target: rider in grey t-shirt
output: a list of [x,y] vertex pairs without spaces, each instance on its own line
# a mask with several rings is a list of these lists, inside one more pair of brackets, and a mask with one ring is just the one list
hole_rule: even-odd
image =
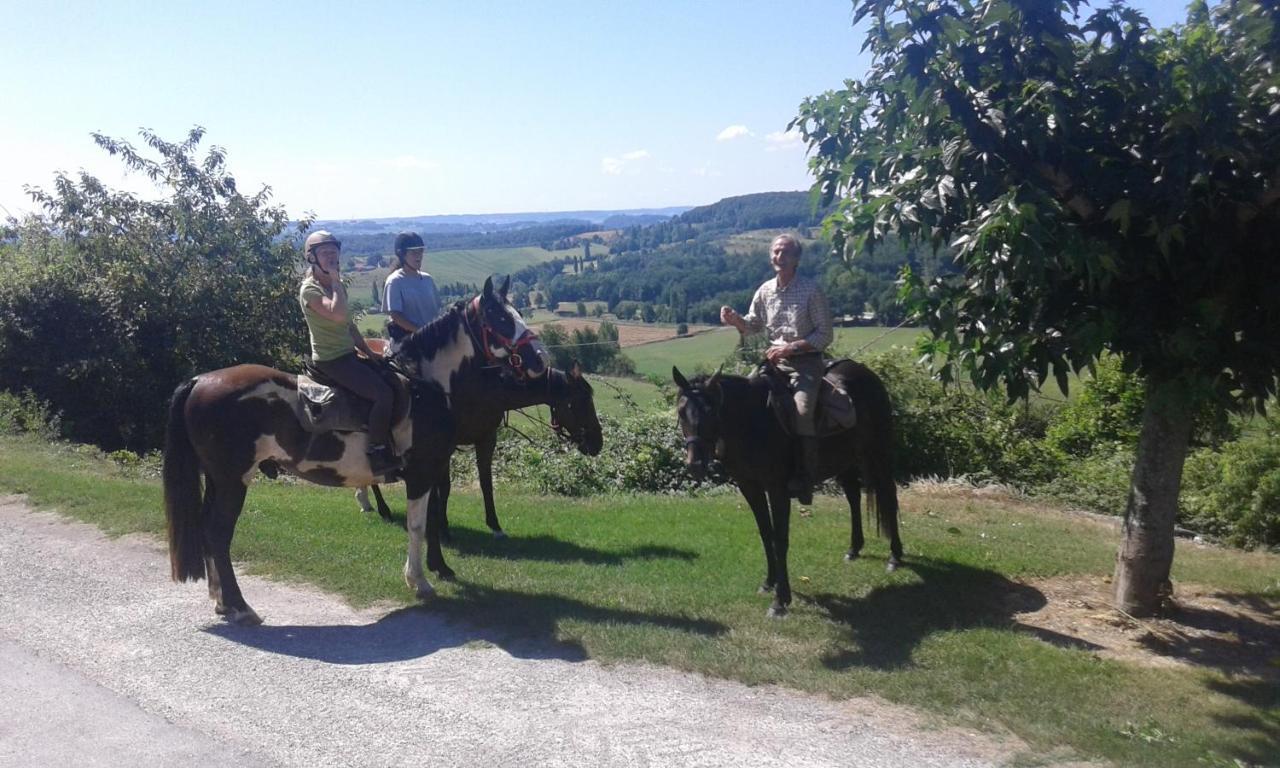
[[393,351],[407,334],[432,321],[440,314],[441,306],[435,283],[431,276],[421,270],[426,245],[417,233],[403,232],[396,236],[395,252],[401,267],[389,275],[384,286],[383,311],[389,316],[388,327]]

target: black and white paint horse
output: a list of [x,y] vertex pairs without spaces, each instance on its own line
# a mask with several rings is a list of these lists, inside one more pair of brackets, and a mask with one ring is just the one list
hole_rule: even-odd
[[[365,432],[311,434],[298,423],[292,403],[296,395],[296,377],[265,366],[241,365],[195,376],[178,386],[171,401],[164,459],[164,492],[172,577],[179,582],[207,578],[215,611],[234,623],[255,624],[262,620],[244,600],[231,565],[230,545],[249,485],[260,467],[274,466],[320,485],[356,487],[375,483],[365,452],[369,440]],[[509,279],[498,292],[487,279],[482,293],[469,303],[459,303],[441,317],[408,336],[395,360],[417,388],[436,393],[441,402],[479,383],[484,369],[505,366],[521,377],[534,378],[545,374],[548,355],[517,311],[505,300]],[[413,407],[392,426],[396,446],[409,446],[403,471],[408,493],[408,550],[404,571],[405,583],[424,600],[435,592],[423,573],[421,549],[427,518],[426,499],[434,455],[432,441],[452,442],[448,409]]]

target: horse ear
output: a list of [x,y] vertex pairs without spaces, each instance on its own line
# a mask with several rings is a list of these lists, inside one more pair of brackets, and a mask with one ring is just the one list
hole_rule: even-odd
[[498,292],[505,304],[506,301],[511,280],[510,275],[508,275],[503,282]]
[[716,372],[707,381],[704,388],[709,391],[718,391],[721,379],[721,375],[723,370],[723,365],[721,365]]
[[482,291],[482,295],[487,296],[492,296],[493,292],[492,276],[486,278]]
[[575,380],[579,380],[582,378],[583,372],[579,361],[574,360],[570,369],[570,374]]
[[676,366],[673,366],[672,371],[672,376],[674,381],[680,389],[686,391],[690,389],[690,385],[686,379],[681,373]]

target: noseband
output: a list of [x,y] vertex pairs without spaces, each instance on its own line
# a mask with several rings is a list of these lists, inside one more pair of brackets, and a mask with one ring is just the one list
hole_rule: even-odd
[[[524,362],[519,350],[530,346],[539,338],[532,329],[526,327],[525,331],[516,339],[511,339],[492,328],[484,321],[480,296],[475,296],[468,309],[476,314],[476,323],[479,327],[480,337],[476,338],[474,332],[471,333],[472,337],[479,345],[489,365],[502,365],[501,359],[494,355],[489,342],[492,338],[509,353],[505,361],[518,374],[524,375]],[[536,356],[536,352],[528,351]]]

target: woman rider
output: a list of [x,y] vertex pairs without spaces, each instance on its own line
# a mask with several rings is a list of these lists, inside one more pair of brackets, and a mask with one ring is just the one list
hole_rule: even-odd
[[352,320],[345,288],[342,284],[339,269],[340,241],[329,232],[321,230],[308,235],[304,245],[304,254],[310,268],[300,284],[299,299],[309,331],[312,361],[316,368],[344,388],[372,402],[369,420],[369,445],[367,453],[373,475],[383,475],[402,466],[402,460],[394,453],[390,440],[390,425],[394,396],[391,387],[368,366],[357,359],[356,349],[372,360],[381,359],[369,347]]

